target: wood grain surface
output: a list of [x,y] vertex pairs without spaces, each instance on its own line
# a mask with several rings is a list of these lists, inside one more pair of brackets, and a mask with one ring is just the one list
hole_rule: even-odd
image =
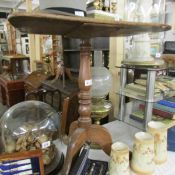
[[62,35],[66,37],[75,38],[86,38],[103,37],[126,36],[138,34],[148,32],[157,32],[166,31],[172,28],[171,26],[163,24],[149,23],[141,23],[121,21],[105,20],[91,18],[85,17],[69,16],[54,14],[50,14],[42,12],[32,12],[28,13],[24,12],[16,12],[10,15],[9,15],[8,19],[12,25],[21,31],[26,33],[41,34],[55,34]]

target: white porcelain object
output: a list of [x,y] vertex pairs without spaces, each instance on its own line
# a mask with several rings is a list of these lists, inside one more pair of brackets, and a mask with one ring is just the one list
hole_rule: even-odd
[[109,174],[112,175],[130,175],[129,160],[129,149],[127,145],[121,142],[117,142],[113,144],[112,143],[111,150],[110,163],[109,170]]
[[165,124],[161,122],[156,121],[152,121],[148,123],[148,132],[154,136],[155,153],[155,158],[154,156],[155,163],[160,164],[166,162],[167,158],[167,129]]
[[132,156],[131,165],[132,170],[138,174],[145,174],[143,175],[152,174],[154,171],[155,166],[154,159],[154,138],[151,134],[144,132],[139,132],[135,134],[134,139],[133,152]]
[[150,49],[151,45],[150,42],[150,38],[148,34],[142,34],[134,36],[133,37],[133,46],[131,50],[130,57],[128,57],[134,61],[151,61],[155,60],[150,56]]

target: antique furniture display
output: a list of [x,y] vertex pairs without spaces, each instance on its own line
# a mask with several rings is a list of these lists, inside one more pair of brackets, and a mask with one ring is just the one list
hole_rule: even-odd
[[[5,55],[3,56],[2,56],[1,60],[2,68],[6,66],[9,67],[9,73],[11,73],[13,75],[20,74],[24,74],[29,71],[29,57],[28,57],[24,55]],[[26,61],[26,67],[24,67],[24,61]]]
[[73,157],[85,142],[88,141],[99,144],[104,151],[108,154],[110,154],[112,141],[111,136],[107,130],[101,126],[91,124],[91,120],[90,116],[91,112],[90,104],[91,104],[90,88],[92,83],[91,76],[90,63],[90,59],[91,47],[89,43],[89,38],[96,37],[123,36],[131,35],[146,32],[159,32],[168,30],[172,27],[166,25],[146,23],[142,23],[122,22],[99,20],[87,18],[79,17],[65,16],[52,14],[40,13],[14,13],[9,16],[8,20],[17,28],[21,31],[24,32],[40,34],[57,34],[62,35],[66,37],[79,38],[83,38],[80,51],[80,59],[79,82],[79,86],[80,90],[79,97],[79,119],[71,125],[70,129],[71,133],[68,146],[66,158],[63,170],[63,174],[67,175],[69,172]]
[[77,120],[79,115],[78,114],[78,91],[76,92],[74,92],[68,95],[63,99],[61,97],[61,93],[58,89],[52,90],[40,89],[38,90],[37,90],[25,93],[25,100],[35,100],[44,102],[48,104],[61,114],[61,126],[60,135],[63,136],[66,134],[67,136],[69,133],[69,129],[70,125],[72,122]]
[[72,122],[78,119],[78,90],[79,92],[78,84],[77,82],[73,82],[70,80],[66,80],[65,83],[65,88],[63,85],[63,81],[60,79],[55,80],[57,81],[47,80],[42,83],[43,90],[44,89],[47,91],[59,91],[60,95],[59,99],[54,97],[53,102],[54,100],[54,106],[59,103],[59,111],[62,111],[61,124],[61,133],[62,135],[67,134],[69,134],[69,129],[71,122]]
[[[25,93],[25,100],[35,100],[44,102],[48,104],[54,108],[55,110],[60,111],[61,109],[61,95],[59,90],[48,90],[41,88],[42,89],[35,90],[28,92]],[[57,101],[56,102],[54,101],[56,97]]]
[[78,106],[79,108],[78,101],[78,92],[79,91],[75,92],[65,98],[63,102],[63,108],[61,120],[61,133],[62,135],[67,134],[67,135],[70,134],[70,135],[72,134],[71,131],[69,131],[70,126],[72,122],[77,120],[79,116],[78,111]]
[[27,76],[26,77],[24,81],[25,81],[25,92],[27,93],[33,91],[39,90],[42,86],[42,82],[48,79],[50,75],[46,74],[45,71],[41,70],[41,72],[39,69],[38,71],[34,71]]
[[46,90],[52,91],[53,90],[58,90],[60,93],[61,98],[59,99],[62,100],[58,103],[60,103],[60,111],[63,107],[63,102],[65,98],[71,95],[71,94],[79,91],[78,84],[77,82],[73,82],[70,80],[65,80],[65,84],[63,86],[63,80],[59,79],[58,79],[54,81],[50,80],[46,80],[42,82],[42,88]]
[[2,75],[0,75],[0,100],[3,105],[12,106],[17,103],[24,101],[25,92],[24,91],[24,80],[22,79],[17,80],[9,79],[5,77]]
[[70,124],[74,121],[78,119],[78,90],[79,92],[78,84],[77,82],[73,82],[69,80],[65,80],[65,87],[63,86],[63,82],[60,78],[56,80],[47,80],[43,81],[39,89],[32,90],[25,93],[25,100],[32,100],[30,99],[42,101],[52,106],[56,111],[61,112],[62,117],[61,118],[61,136],[67,135],[69,134],[69,130]]
[[60,150],[56,149],[55,145],[54,145],[53,141],[57,139],[60,126],[60,117],[56,111],[52,107],[47,104],[43,102],[35,101],[26,101],[17,104],[7,110],[2,117],[0,122],[1,128],[1,142],[2,148],[1,153],[10,153],[35,150],[41,149],[43,154],[43,160],[45,167],[45,174],[49,174],[47,172],[53,171],[58,165],[62,159],[62,154]]
[[2,66],[2,73],[0,76],[0,89],[1,89],[0,93],[0,97],[1,101],[4,105],[11,106],[22,101],[24,101],[24,80],[26,75],[29,70],[29,66],[28,68],[29,62],[29,57],[22,55],[3,55],[0,61],[1,61],[0,65]]

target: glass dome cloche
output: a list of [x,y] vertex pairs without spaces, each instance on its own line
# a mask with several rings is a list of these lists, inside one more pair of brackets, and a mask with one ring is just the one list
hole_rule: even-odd
[[5,112],[0,121],[1,145],[2,147],[1,152],[9,153],[25,151],[40,149],[42,148],[44,165],[49,165],[58,154],[60,155],[59,149],[58,151],[54,145],[53,140],[58,138],[58,132],[60,125],[60,119],[58,113],[51,107],[47,104],[39,101],[26,101],[17,104],[13,106]]

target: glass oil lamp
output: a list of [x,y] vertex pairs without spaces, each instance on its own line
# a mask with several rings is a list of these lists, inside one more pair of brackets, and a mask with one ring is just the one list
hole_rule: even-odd
[[100,120],[108,115],[112,107],[112,105],[110,101],[106,100],[106,97],[109,92],[112,85],[112,77],[110,73],[107,68],[103,67],[92,67],[92,109],[91,116],[94,121],[96,124],[100,124]]

